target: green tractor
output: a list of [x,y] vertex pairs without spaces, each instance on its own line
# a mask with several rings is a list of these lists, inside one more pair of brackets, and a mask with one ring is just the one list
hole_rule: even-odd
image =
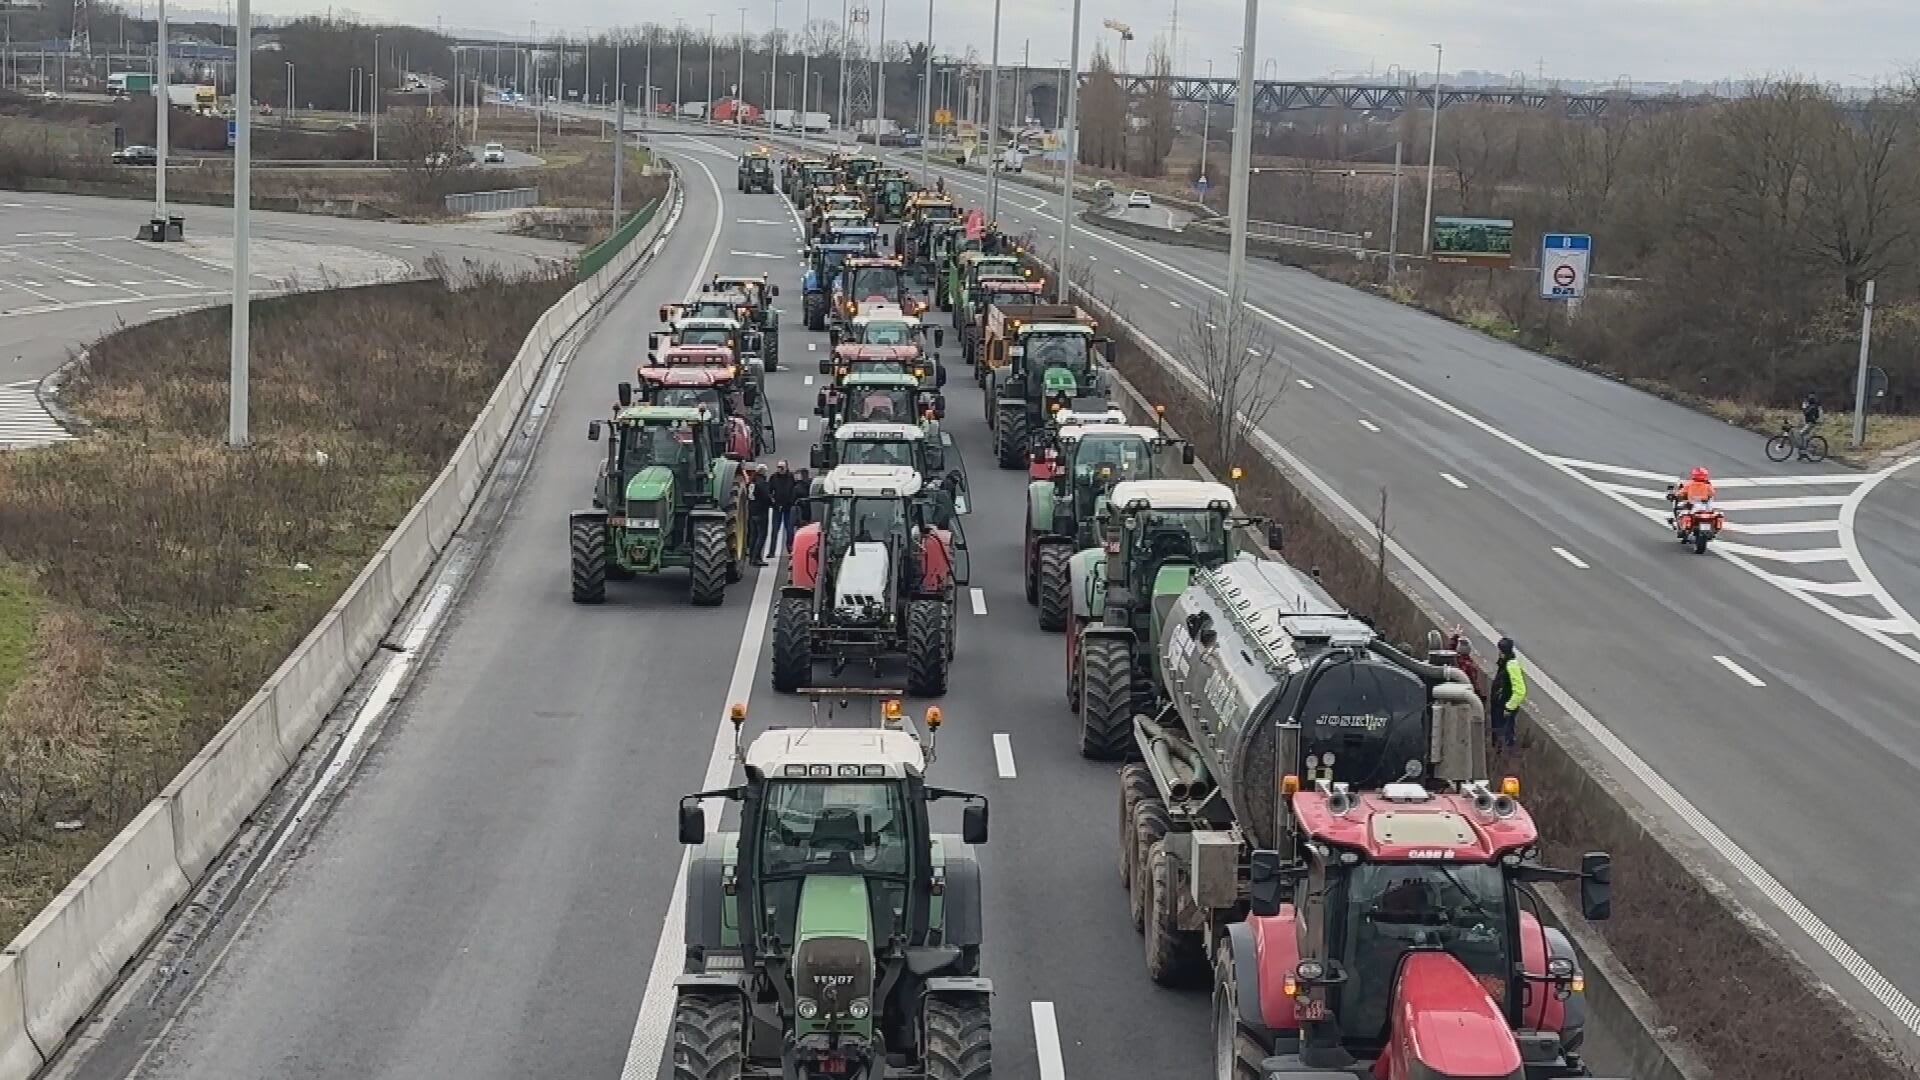
[[770,153],[763,148],[756,148],[743,154],[739,160],[737,186],[740,193],[774,193],[774,173]]
[[869,195],[871,216],[875,222],[885,224],[897,224],[905,221],[908,199],[914,188],[905,170],[885,169],[876,174],[870,185]]
[[1032,279],[1032,270],[1023,266],[1019,257],[1011,255],[988,255],[976,250],[957,252],[951,262],[944,286],[955,328],[961,328],[978,319],[984,309],[981,294],[984,283],[996,279],[1015,280]]
[[1050,446],[1036,454],[1029,486],[1024,552],[1026,600],[1038,608],[1039,629],[1049,632],[1066,631],[1071,609],[1069,566],[1072,555],[1100,544],[1099,519],[1114,486],[1129,481],[1156,479],[1162,475],[1158,451],[1180,444],[1183,464],[1194,462],[1193,447],[1152,427],[1102,423],[1086,425],[1072,424],[1058,428]]
[[1095,336],[1095,320],[1074,305],[989,306],[983,336],[986,367],[984,404],[999,467],[1013,470],[1030,464],[1036,436],[1047,435],[1049,416],[1065,410],[1089,410],[1105,404],[1106,380],[1100,359],[1112,366],[1112,340]]
[[[744,1077],[867,1080],[984,1080],[991,1076],[991,981],[981,976],[982,894],[975,849],[989,838],[987,798],[926,783],[941,717],[938,706],[927,709],[924,740],[901,710],[896,690],[810,688],[814,725],[770,730],[741,749],[744,704],[730,710],[743,784],[682,797],[678,812],[678,838],[693,849],[686,867],[685,971],[677,980],[670,1046],[673,1080],[739,1080]],[[863,727],[832,723],[832,706],[884,697],[879,723]],[[707,834],[705,801],[723,799],[739,805],[739,830]],[[963,802],[959,835],[933,832],[931,804],[947,800]]]
[[[1081,754],[1096,760],[1124,760],[1135,745],[1132,717],[1136,713],[1155,714],[1161,695],[1154,653],[1164,629],[1159,622],[1165,607],[1186,588],[1196,568],[1218,567],[1236,556],[1236,529],[1264,521],[1239,514],[1233,491],[1223,483],[1159,478],[1121,483],[1112,488],[1098,516],[1102,542],[1075,553],[1068,564],[1073,615],[1068,627],[1068,699],[1079,720]],[[1277,550],[1281,545],[1278,525],[1267,524],[1267,545]]]
[[726,585],[741,580],[746,560],[746,488],[740,481],[740,463],[717,453],[710,429],[726,420],[698,407],[641,404],[619,407],[609,421],[590,421],[588,440],[599,441],[605,427],[609,452],[598,473],[593,500],[595,509],[570,514],[571,596],[575,603],[603,603],[607,581],[683,567],[689,569],[691,602],[699,607],[722,604]]

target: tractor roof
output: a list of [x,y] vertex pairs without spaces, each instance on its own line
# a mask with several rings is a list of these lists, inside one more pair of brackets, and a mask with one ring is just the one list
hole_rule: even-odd
[[835,355],[837,359],[849,362],[896,362],[905,363],[918,357],[919,351],[918,344],[903,344],[897,345],[857,343],[845,343],[835,348]]
[[834,432],[835,439],[841,441],[853,440],[876,441],[919,441],[925,438],[925,432],[917,424],[894,423],[852,422],[840,425]]
[[1030,323],[1022,323],[1017,327],[1021,334],[1084,334],[1091,335],[1094,331],[1093,327],[1083,323],[1055,322],[1034,322]]
[[615,421],[623,423],[697,423],[711,420],[711,415],[702,409],[686,406],[634,405],[620,409],[615,416]]
[[854,372],[842,378],[841,385],[843,389],[918,389],[919,385],[918,381],[914,376],[900,372]]
[[1088,438],[1136,438],[1150,442],[1161,437],[1161,433],[1152,427],[1128,425],[1117,423],[1095,423],[1090,425],[1074,424],[1061,427],[1056,436],[1061,442],[1073,442]]
[[656,363],[646,366],[676,366],[683,365],[731,367],[735,359],[732,348],[722,345],[670,345],[660,350],[656,357]]
[[1230,512],[1236,507],[1234,492],[1227,485],[1216,482],[1175,479],[1154,479],[1123,482],[1115,486],[1109,497],[1110,504],[1119,508],[1127,508],[1138,502],[1144,502],[1148,508],[1163,510],[1207,510],[1223,503]]
[[730,307],[746,306],[749,302],[748,296],[744,291],[734,288],[710,288],[698,293],[692,303],[696,306],[704,304],[724,304]]
[[1046,282],[1024,277],[993,277],[982,275],[981,280],[982,287],[996,292],[1010,292],[1024,294],[1041,294],[1046,288]]
[[673,320],[672,325],[674,329],[719,329],[738,330],[742,324],[736,318],[709,316],[691,316]]
[[918,327],[922,320],[916,316],[906,314],[897,303],[881,303],[872,305],[858,313],[853,320],[854,325],[868,325],[892,322],[905,324],[911,327]]
[[734,378],[735,372],[731,366],[675,366],[671,367],[647,367],[639,370],[640,377],[645,381],[654,382],[666,387],[685,388],[711,388]]
[[[1329,790],[1303,790],[1290,797],[1293,812],[1307,834],[1333,846],[1365,853],[1369,860],[1491,863],[1506,853],[1522,850],[1537,842],[1538,832],[1527,811],[1515,800],[1489,792],[1482,785],[1473,793],[1430,793],[1420,784],[1390,784],[1380,791],[1343,795],[1338,785]],[[1341,717],[1342,722],[1374,721],[1375,717]]]
[[1070,409],[1064,409],[1054,414],[1054,422],[1064,436],[1067,428],[1115,425],[1127,425],[1127,419],[1124,412],[1116,406],[1110,406],[1104,411],[1077,411]]
[[823,486],[830,495],[877,498],[907,497],[918,494],[922,485],[921,475],[911,466],[894,466],[849,464],[835,467],[827,474]]
[[[855,779],[839,776],[844,766],[863,773],[875,765],[885,769],[885,777],[895,779],[926,772],[926,760],[920,744],[908,731],[880,728],[807,727],[770,730],[753,740],[747,751],[746,765],[775,780],[803,775],[792,770],[801,768],[810,779]],[[822,766],[830,771],[825,776],[817,773]]]
[[861,268],[874,267],[881,267],[904,268],[904,261],[890,256],[872,255],[853,258],[848,260],[849,267]]

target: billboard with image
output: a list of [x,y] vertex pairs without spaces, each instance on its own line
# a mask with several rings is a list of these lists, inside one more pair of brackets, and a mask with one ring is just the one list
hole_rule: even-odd
[[1505,267],[1512,265],[1513,223],[1510,219],[1435,216],[1432,227],[1430,255],[1434,262]]

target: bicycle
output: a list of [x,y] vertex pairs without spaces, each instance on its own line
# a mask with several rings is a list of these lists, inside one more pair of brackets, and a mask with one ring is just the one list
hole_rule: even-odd
[[[1783,462],[1796,453],[1795,423],[1790,419],[1783,423],[1781,433],[1768,439],[1765,449],[1766,455],[1772,462]],[[1829,445],[1824,437],[1816,433],[1810,433],[1807,438],[1804,454],[1808,461],[1816,463],[1826,459]]]

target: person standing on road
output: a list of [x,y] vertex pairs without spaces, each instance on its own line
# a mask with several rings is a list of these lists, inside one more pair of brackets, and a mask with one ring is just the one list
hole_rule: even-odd
[[765,545],[772,508],[768,482],[763,465],[751,464],[748,468],[748,493],[750,517],[748,531],[748,548],[754,566],[766,566]]
[[1809,392],[1802,404],[1803,424],[1797,433],[1795,440],[1799,461],[1810,460],[1807,450],[1809,438],[1823,417],[1823,411],[1816,393]]
[[1490,690],[1491,729],[1492,741],[1496,747],[1510,747],[1516,746],[1517,712],[1527,698],[1527,684],[1521,664],[1517,657],[1514,640],[1509,637],[1502,637],[1497,644],[1498,654]]
[[795,529],[811,523],[813,506],[809,497],[812,492],[812,477],[809,469],[803,467],[797,472],[795,481],[796,497],[794,513]]
[[796,527],[793,516],[797,496],[796,492],[797,484],[786,460],[777,462],[775,474],[768,480],[769,494],[772,510],[770,531],[767,540],[767,554],[769,558],[776,557],[783,548],[790,551]]

